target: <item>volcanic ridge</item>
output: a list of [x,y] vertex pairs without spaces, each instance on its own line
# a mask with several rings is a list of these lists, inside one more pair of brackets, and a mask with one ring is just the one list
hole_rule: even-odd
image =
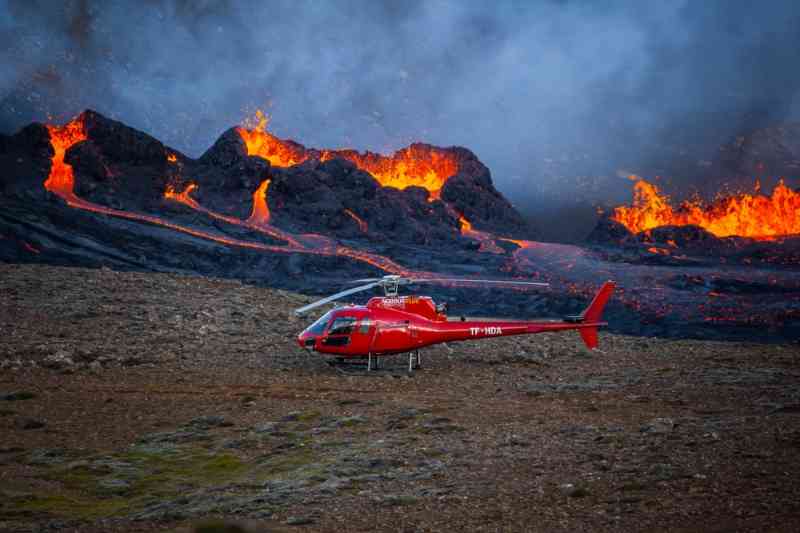
[[[147,271],[164,271],[234,278],[250,283],[320,293],[336,289],[349,279],[388,273],[415,276],[437,275],[547,280],[552,288],[540,293],[511,290],[466,289],[457,285],[433,288],[433,295],[461,306],[464,312],[491,312],[512,317],[577,312],[597,286],[607,279],[616,279],[622,289],[608,311],[612,329],[637,334],[757,339],[800,338],[800,282],[795,272],[800,259],[799,194],[782,184],[768,197],[760,195],[721,201],[712,206],[682,206],[674,211],[646,181],[637,184],[634,206],[615,209],[602,218],[585,247],[536,242],[536,231],[494,187],[489,169],[468,149],[415,143],[390,155],[343,149],[314,149],[269,133],[265,116],[228,130],[196,160],[137,130],[88,110],[64,125],[33,123],[12,136],[0,136],[0,260]],[[779,225],[741,226],[742,214],[757,209],[768,212],[782,209]]]

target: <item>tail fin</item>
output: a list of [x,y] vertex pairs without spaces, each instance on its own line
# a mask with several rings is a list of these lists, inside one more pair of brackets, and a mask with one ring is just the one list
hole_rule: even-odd
[[[580,316],[582,322],[591,324],[600,322],[604,308],[615,288],[615,282],[611,281],[607,281],[599,290],[592,301]],[[598,342],[597,325],[580,328],[579,331],[586,346],[590,349],[596,349]]]

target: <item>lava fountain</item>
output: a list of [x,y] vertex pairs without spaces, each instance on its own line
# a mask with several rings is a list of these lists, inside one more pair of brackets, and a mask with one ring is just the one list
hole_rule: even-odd
[[698,200],[686,201],[680,204],[678,208],[673,208],[667,196],[662,194],[656,186],[640,178],[634,185],[633,205],[616,207],[610,218],[622,224],[634,234],[661,226],[673,226],[696,225],[719,237],[738,236],[760,239],[767,239],[800,233],[800,193],[793,191],[781,181],[774,189],[771,195],[741,193],[737,195],[721,197],[709,204],[705,204]]
[[245,144],[248,155],[260,157],[267,160],[274,166],[287,167],[299,164],[311,158],[318,158],[323,161],[339,158],[348,160],[355,164],[358,168],[371,174],[381,186],[396,188],[402,190],[412,186],[424,188],[429,192],[431,201],[440,199],[441,191],[448,179],[458,173],[460,169],[457,158],[453,153],[439,148],[417,143],[397,151],[390,156],[369,152],[361,153],[350,149],[332,150],[319,150],[308,149],[296,143],[278,138],[267,131],[269,119],[263,112],[257,110],[255,121],[246,121],[245,126],[236,129]]
[[62,126],[47,125],[54,154],[51,160],[51,170],[44,186],[47,190],[63,198],[68,204],[73,205],[79,201],[74,192],[74,175],[72,167],[64,161],[66,152],[71,146],[87,139],[85,128],[83,120],[79,117]]
[[302,163],[309,158],[307,150],[302,146],[279,139],[266,130],[270,119],[259,109],[256,113],[256,121],[236,129],[246,146],[248,155],[260,157],[267,160],[274,166],[287,167]]
[[443,150],[421,144],[414,144],[402,149],[389,156],[368,152],[362,153],[352,150],[322,151],[321,161],[337,158],[346,159],[354,163],[358,168],[371,174],[381,186],[396,188],[402,190],[412,186],[426,189],[430,194],[430,201],[440,199],[442,189],[449,178],[458,173],[459,169],[458,163],[453,155]]

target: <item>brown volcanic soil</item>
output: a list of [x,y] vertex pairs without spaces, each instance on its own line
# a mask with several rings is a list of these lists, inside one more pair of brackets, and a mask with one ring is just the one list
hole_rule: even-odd
[[359,531],[476,530],[795,530],[800,519],[800,350],[798,346],[664,340],[604,335],[600,353],[585,353],[576,335],[522,337],[442,346],[424,351],[423,369],[408,377],[401,357],[387,360],[385,369],[371,374],[328,367],[319,357],[301,352],[292,339],[307,321],[290,318],[290,310],[309,298],[228,281],[172,275],[0,264],[0,531],[37,531],[49,526],[84,531],[176,530],[213,517],[246,522],[251,530]]

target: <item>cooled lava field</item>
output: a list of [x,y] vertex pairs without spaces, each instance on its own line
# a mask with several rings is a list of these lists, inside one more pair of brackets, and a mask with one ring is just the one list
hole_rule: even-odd
[[362,369],[332,367],[296,346],[294,336],[308,322],[293,317],[291,311],[310,297],[233,280],[172,273],[122,272],[110,269],[0,264],[0,531],[457,531],[654,531],[795,531],[800,517],[800,462],[800,349],[799,345],[664,339],[601,333],[601,352],[585,352],[577,334],[501,338],[440,346],[423,351],[423,368],[409,376],[402,356],[369,374]]

